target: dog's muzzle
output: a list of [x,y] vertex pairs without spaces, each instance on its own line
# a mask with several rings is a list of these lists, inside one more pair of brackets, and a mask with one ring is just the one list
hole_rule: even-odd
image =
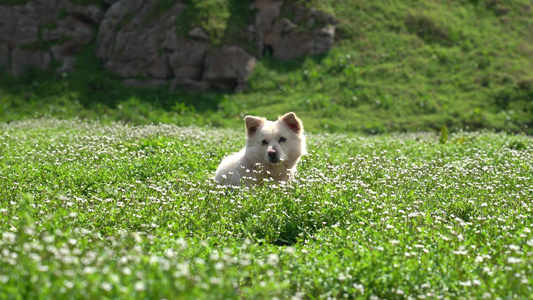
[[280,160],[278,156],[277,151],[273,148],[269,148],[268,151],[268,162],[271,163],[276,164],[280,162]]

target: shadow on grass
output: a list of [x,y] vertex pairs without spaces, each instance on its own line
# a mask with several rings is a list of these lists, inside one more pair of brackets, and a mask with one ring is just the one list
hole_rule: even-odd
[[73,117],[81,115],[94,115],[98,118],[101,113],[115,115],[111,118],[137,123],[129,117],[123,118],[118,111],[126,104],[132,106],[139,104],[139,113],[147,113],[157,111],[161,114],[174,112],[182,114],[186,112],[202,113],[215,110],[224,97],[224,92],[214,92],[194,93],[183,90],[169,91],[169,84],[161,87],[150,88],[123,86],[121,77],[106,70],[102,66],[102,62],[94,53],[94,42],[76,55],[76,69],[73,73],[54,75],[53,71],[60,65],[57,61],[53,62],[49,69],[45,71],[31,68],[17,78],[0,69],[0,98],[2,102],[0,108],[0,121],[10,121],[38,114],[47,114],[45,106],[60,107],[65,113],[52,115],[60,117]]

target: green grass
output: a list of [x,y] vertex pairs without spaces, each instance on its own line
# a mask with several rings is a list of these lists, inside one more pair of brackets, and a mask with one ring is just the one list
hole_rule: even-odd
[[308,135],[308,155],[303,158],[294,181],[277,185],[268,182],[253,189],[229,189],[216,186],[212,178],[220,159],[244,145],[244,132],[225,129],[156,125],[134,126],[128,124],[42,118],[0,124],[0,299],[65,299],[69,298],[105,299],[160,298],[174,299],[299,298],[403,298],[407,297],[448,298],[528,298],[532,293],[533,243],[531,209],[533,194],[533,140],[528,136],[487,132],[417,133],[371,136],[323,133]]
[[[17,79],[0,72],[0,120],[7,121],[45,115],[60,118],[79,117],[104,120],[124,120],[137,125],[162,122],[183,125],[193,124],[237,128],[242,127],[242,115],[251,114],[273,118],[288,111],[295,111],[305,122],[308,130],[314,132],[360,132],[365,133],[437,131],[444,125],[452,131],[464,130],[493,129],[500,131],[533,133],[533,40],[530,33],[533,28],[533,4],[528,0],[455,1],[353,1],[336,1],[298,1],[304,5],[332,13],[339,20],[335,48],[327,54],[281,62],[267,56],[260,60],[249,80],[249,89],[239,93],[226,92],[188,93],[183,91],[169,92],[166,87],[155,89],[139,89],[120,86],[120,78],[101,69],[102,62],[94,56],[94,44],[89,45],[78,55],[77,72],[64,76],[50,76],[51,72],[32,71]],[[241,31],[254,14],[247,14],[249,1],[187,0],[187,7],[177,21],[178,32],[184,35],[194,26],[200,25],[208,32],[213,46],[225,43],[237,43],[246,46]],[[160,1],[150,18],[154,18],[174,3],[170,1]],[[121,107],[131,107],[131,112],[125,112]]]
[[[533,38],[532,1],[475,0],[467,1],[309,1],[298,2],[331,13],[339,20],[336,48],[327,54],[282,62],[266,57],[260,61],[250,79],[248,91],[193,93],[121,86],[121,78],[102,69],[92,43],[77,55],[76,73],[52,75],[57,62],[47,71],[31,70],[17,79],[0,71],[0,299],[101,299],[164,298],[168,299],[303,298],[528,298],[533,293],[531,201],[533,197],[533,141],[530,136],[533,126]],[[243,117],[247,113],[271,118],[293,110],[303,119],[308,137],[309,154],[299,164],[297,177],[289,183],[276,185],[269,182],[256,188],[230,190],[216,185],[211,177],[222,157],[244,146]],[[176,25],[182,35],[198,24],[204,27],[214,45],[241,42],[239,30],[247,21],[248,1],[191,0]],[[147,23],[171,5],[172,1],[160,1]],[[81,0],[75,3],[92,4],[101,1]],[[48,47],[52,44],[39,43],[27,46]],[[27,1],[11,0],[7,4],[21,4]]]

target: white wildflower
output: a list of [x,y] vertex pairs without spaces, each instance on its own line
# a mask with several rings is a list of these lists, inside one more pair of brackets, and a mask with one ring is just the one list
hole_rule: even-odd
[[141,292],[146,290],[146,285],[143,281],[139,281],[134,284],[134,290],[138,292]]
[[508,263],[511,264],[518,264],[522,262],[522,259],[520,258],[513,257],[509,257],[507,260]]
[[112,284],[108,282],[104,282],[101,284],[101,288],[104,290],[109,292],[112,288]]
[[278,264],[279,260],[279,256],[276,254],[270,254],[267,258],[267,263],[273,266],[276,266]]

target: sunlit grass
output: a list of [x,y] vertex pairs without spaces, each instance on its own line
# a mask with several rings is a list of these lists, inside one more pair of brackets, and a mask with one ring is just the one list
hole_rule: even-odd
[[227,153],[241,148],[244,142],[243,132],[237,131],[167,125],[130,126],[120,123],[106,125],[96,122],[37,119],[0,125],[0,299],[55,298],[254,298],[327,297],[400,298],[408,296],[422,298],[467,298],[526,297],[532,293],[531,270],[533,247],[531,204],[533,193],[533,141],[528,137],[487,132],[451,134],[444,145],[437,135],[428,133],[400,134],[373,137],[339,134],[308,135],[309,156],[304,157],[294,182],[276,185],[270,182],[252,189],[230,189],[216,186],[212,178],[217,165]]

